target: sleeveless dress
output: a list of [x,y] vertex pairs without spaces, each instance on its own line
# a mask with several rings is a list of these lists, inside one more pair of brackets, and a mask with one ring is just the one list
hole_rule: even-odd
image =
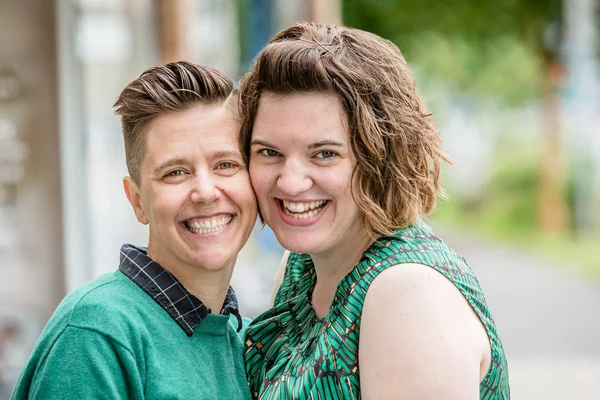
[[339,284],[334,299],[327,315],[318,319],[310,301],[316,278],[314,267],[310,255],[291,253],[288,262],[283,282],[275,298],[274,307],[256,318],[247,331],[245,356],[247,376],[253,397],[262,400],[291,399],[360,399],[360,388],[358,356],[361,312],[369,286],[378,275],[387,268],[404,263],[416,263],[431,267],[443,275],[455,285],[473,308],[487,331],[491,346],[491,363],[486,375],[480,384],[480,400],[510,400],[507,361],[491,314],[477,279],[465,260],[434,235],[426,224],[398,230],[394,235],[381,237],[369,247],[353,270],[345,276]]

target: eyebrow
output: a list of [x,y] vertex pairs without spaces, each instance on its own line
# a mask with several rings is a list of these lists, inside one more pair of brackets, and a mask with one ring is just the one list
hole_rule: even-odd
[[255,139],[251,141],[251,146],[254,145],[260,145],[266,147],[272,148],[273,149],[277,149],[277,146],[274,145],[266,141],[258,139]]
[[325,146],[331,146],[344,147],[343,143],[330,140],[326,140],[318,142],[309,145],[307,149],[314,149]]
[[[189,161],[185,158],[181,157],[177,157],[168,160],[158,166],[154,170],[155,174],[171,166],[184,164]],[[211,155],[211,159],[217,159],[221,158],[234,157],[241,158],[241,153],[231,150],[222,150],[224,151],[219,151]]]
[[231,150],[222,150],[224,151],[219,151],[213,154],[212,154],[211,158],[218,158],[237,157],[241,157],[241,154],[242,153]]
[[[325,146],[331,146],[344,147],[343,143],[331,140],[323,140],[325,141],[316,142],[309,145],[308,148],[310,150]],[[276,150],[277,148],[276,146],[266,141],[258,139],[256,139],[251,141],[251,145],[260,145],[271,148]]]
[[169,167],[176,165],[180,165],[186,163],[187,160],[185,158],[177,157],[178,158],[173,158],[166,161],[155,168],[154,171],[155,174]]

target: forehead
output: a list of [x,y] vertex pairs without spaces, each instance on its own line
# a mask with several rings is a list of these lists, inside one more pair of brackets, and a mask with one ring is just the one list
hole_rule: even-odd
[[201,153],[206,154],[219,151],[238,151],[238,137],[240,122],[229,105],[225,104],[217,105],[199,105],[187,110],[166,113],[157,117],[150,125],[146,134],[146,160],[153,162],[159,162],[164,158],[175,154],[182,157],[190,153]]
[[330,93],[308,92],[289,94],[278,94],[271,92],[266,92],[261,95],[253,129],[253,136],[284,131],[288,134],[294,132],[302,132],[306,134],[316,132],[347,133],[347,117],[340,100],[337,95]]

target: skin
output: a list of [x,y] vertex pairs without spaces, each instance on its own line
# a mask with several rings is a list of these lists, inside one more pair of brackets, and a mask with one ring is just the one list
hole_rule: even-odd
[[[250,184],[248,172],[238,147],[237,137],[239,125],[228,104],[215,105],[198,105],[188,110],[168,113],[158,116],[150,125],[146,133],[146,151],[141,167],[141,176],[139,186],[129,175],[123,179],[124,189],[139,222],[149,225],[148,255],[178,278],[189,291],[201,300],[215,313],[219,312],[228,288],[237,255],[247,240],[255,223],[257,214],[256,201]],[[189,225],[212,220],[220,221],[215,232],[190,231]],[[222,227],[220,223],[230,220],[229,224]]]
[[[337,97],[331,94],[307,93],[280,95],[267,92],[262,94],[254,125],[251,145],[250,174],[263,216],[284,248],[292,251],[311,254],[318,279],[311,299],[313,307],[319,318],[327,314],[340,280],[353,268],[372,241],[361,221],[360,213],[350,194],[351,175],[356,162],[351,149],[344,111]],[[369,288],[362,313],[359,358],[361,394],[364,399],[479,399],[479,382],[489,367],[490,347],[487,335],[477,316],[454,285],[430,267],[417,264],[405,264],[390,268],[378,276]],[[327,200],[326,206],[316,216],[295,220],[285,213],[283,200],[293,202]]]
[[487,335],[480,321],[465,299],[452,283],[432,268],[417,264],[406,264],[401,267],[392,267],[376,278],[367,293],[361,320],[359,355],[361,394],[365,400],[378,399],[428,399],[441,398],[451,400],[479,400],[479,383],[484,377],[490,364],[490,347]]

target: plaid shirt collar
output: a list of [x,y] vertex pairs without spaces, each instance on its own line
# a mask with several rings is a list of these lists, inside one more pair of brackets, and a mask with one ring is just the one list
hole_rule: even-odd
[[[185,332],[188,336],[192,335],[195,329],[211,311],[197,298],[186,290],[176,277],[160,265],[148,257],[146,248],[137,247],[126,243],[121,249],[119,270],[133,281],[164,309]],[[220,313],[224,315],[234,314],[238,321],[238,332],[242,326],[242,321],[239,311],[237,298],[231,286],[230,286]]]

